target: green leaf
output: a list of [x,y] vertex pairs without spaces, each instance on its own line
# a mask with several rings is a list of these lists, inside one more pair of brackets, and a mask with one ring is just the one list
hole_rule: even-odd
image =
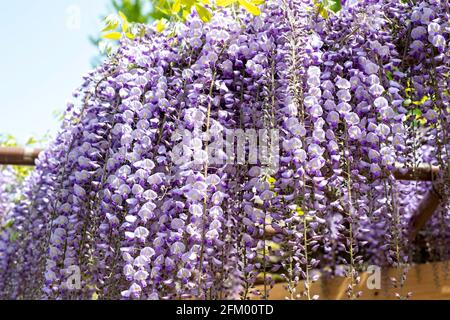
[[274,184],[276,181],[277,180],[273,177],[271,176],[267,178],[267,182],[270,184]]
[[191,7],[195,4],[196,0],[181,0],[183,5],[184,5],[190,8]]
[[165,21],[167,20],[163,19],[160,19],[156,25],[156,31],[160,33],[165,30],[166,26],[166,22]]
[[237,2],[237,0],[217,0],[216,3],[216,5],[222,7],[226,7],[231,5]]
[[326,9],[335,13],[339,12],[342,8],[341,0],[323,0],[322,2],[324,6]]
[[110,22],[112,23],[107,23],[107,25],[101,30],[102,32],[111,31],[116,29],[118,25],[118,22]]
[[14,231],[12,233],[11,231],[10,237],[10,241],[12,242],[16,242],[18,239],[20,235],[18,232]]
[[118,26],[120,22],[119,16],[116,14],[113,14],[106,16],[104,20],[106,25],[103,29],[102,32],[110,31],[115,30]]
[[37,143],[38,142],[37,139],[36,139],[33,137],[29,137],[27,141],[26,140],[26,145],[33,145]]
[[260,15],[260,10],[257,6],[250,2],[246,0],[238,0],[240,5],[245,8],[248,12],[256,16]]
[[114,40],[118,40],[122,37],[122,33],[118,32],[112,32],[110,33],[104,34],[102,37],[106,39]]
[[394,79],[393,76],[392,72],[388,70],[386,72],[386,76],[388,80],[393,80]]
[[171,9],[173,14],[178,14],[181,9],[181,0],[175,0],[175,2],[173,4],[172,9]]
[[146,29],[145,28],[141,28],[140,32],[139,30],[139,35],[141,38],[145,36],[146,32]]
[[195,4],[196,9],[198,14],[199,14],[200,19],[204,22],[208,22],[211,20],[212,16],[211,12],[203,6],[199,4]]
[[182,16],[183,20],[187,20],[189,15],[191,14],[189,13],[191,13],[189,9],[185,9],[184,11],[183,9]]
[[1,139],[2,138],[0,142],[0,146],[5,147],[14,147],[18,146],[17,139],[16,141],[15,137],[9,134],[5,136],[1,135]]
[[318,8],[318,13],[323,17],[321,18],[328,19],[328,11],[323,4],[324,3],[317,3],[316,5]]
[[122,21],[122,30],[125,34],[128,31],[129,27],[129,23],[127,18],[123,12],[119,11],[119,16],[121,17]]
[[429,98],[429,97],[425,95],[425,97],[424,95],[420,101],[413,101],[413,104],[417,105],[421,105],[425,103]]
[[170,10],[167,10],[161,7],[156,7],[157,10],[161,13],[167,16],[170,16],[171,14]]
[[128,33],[125,34],[127,38],[132,40],[135,39],[135,35],[133,35],[133,34],[128,32]]
[[14,224],[14,220],[12,219],[9,220],[5,223],[3,227],[6,229],[7,229],[11,228]]

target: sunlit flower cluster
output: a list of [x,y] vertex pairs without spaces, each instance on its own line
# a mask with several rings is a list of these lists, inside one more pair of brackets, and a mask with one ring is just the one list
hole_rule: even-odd
[[[352,299],[360,296],[354,289],[360,280],[359,271],[364,262],[393,266],[405,274],[412,255],[407,226],[426,190],[434,187],[442,199],[438,215],[429,224],[441,226],[437,255],[442,258],[448,255],[449,217],[449,160],[450,146],[448,24],[449,14],[438,0],[419,1],[414,7],[399,1],[348,1],[338,14],[320,14],[314,1],[304,0],[267,1],[258,17],[228,8],[219,9],[209,23],[203,23],[194,11],[185,24],[177,23],[161,33],[146,25],[144,34],[132,40],[123,38],[118,52],[101,66],[84,77],[82,86],[74,93],[74,103],[69,104],[60,133],[50,148],[40,155],[36,169],[24,187],[25,200],[13,209],[15,241],[5,239],[6,255],[2,257],[0,297],[43,299],[169,299],[188,298],[211,299],[267,297],[274,282],[271,273],[278,273],[287,284],[288,298],[318,299],[310,293],[310,285],[318,279],[317,269],[325,276],[344,275],[352,279],[346,293]],[[209,161],[224,133],[235,130],[278,129],[280,143],[279,156],[258,159],[258,164]],[[398,182],[393,176],[398,167],[414,168],[423,162],[441,167],[441,175],[433,182]],[[81,288],[72,289],[73,266],[80,268]],[[225,158],[230,155],[219,152],[213,156]],[[235,142],[225,141],[228,148]]]

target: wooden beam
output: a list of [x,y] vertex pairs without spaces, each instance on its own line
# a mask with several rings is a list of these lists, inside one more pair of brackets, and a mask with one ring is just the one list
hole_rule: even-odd
[[[406,280],[402,289],[392,288],[389,278],[398,276],[399,269],[395,268],[381,268],[381,281],[379,289],[369,289],[367,283],[372,281],[371,274],[364,272],[360,273],[361,282],[355,286],[355,292],[362,291],[361,300],[398,300],[394,292],[401,292],[403,297],[407,295],[408,292],[412,292],[411,300],[426,300],[430,299],[435,300],[446,300],[450,299],[450,278],[448,275],[449,261],[437,262],[411,265],[407,274]],[[311,292],[311,296],[318,295],[320,300],[347,300],[346,290],[350,282],[349,278],[340,277],[326,278],[321,276],[317,282],[310,284]],[[290,295],[286,288],[286,283],[276,283],[269,293],[269,300],[283,300]],[[304,281],[300,281],[297,288],[298,294],[304,290]],[[256,288],[259,292],[264,292],[264,285],[257,285]],[[251,299],[258,300],[262,297],[252,295]]]
[[398,165],[394,171],[394,176],[397,180],[414,181],[432,181],[436,176],[439,172],[439,167],[435,166],[422,164],[414,168],[405,168]]
[[[439,206],[441,201],[441,197],[433,186],[426,194],[422,201],[417,208],[415,214],[410,221],[409,238],[412,242],[415,239],[418,233],[432,216]],[[413,168],[404,168],[398,165],[394,172],[394,175],[397,180],[414,181],[434,181],[439,174],[440,168],[437,166],[423,164]]]
[[[0,147],[0,164],[7,165],[34,165],[34,161],[42,151],[41,149],[33,148],[5,147]],[[399,166],[394,170],[394,175],[397,180],[418,181],[432,181],[434,176],[438,174],[440,168],[436,166],[426,165],[420,165],[415,168],[406,168]]]
[[20,165],[31,166],[35,165],[35,160],[39,155],[42,150],[41,149],[33,148],[6,147],[0,147],[0,165]]
[[414,240],[416,237],[419,231],[423,228],[426,223],[432,216],[436,210],[439,206],[441,199],[440,195],[433,188],[428,191],[426,195],[416,210],[416,214],[412,218],[410,222],[410,240]]

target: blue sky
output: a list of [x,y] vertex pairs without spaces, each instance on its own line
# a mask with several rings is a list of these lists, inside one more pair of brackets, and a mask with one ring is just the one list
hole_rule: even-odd
[[53,112],[64,110],[66,102],[70,100],[72,91],[81,84],[81,77],[91,69],[91,60],[98,51],[90,42],[87,36],[95,34],[100,30],[102,25],[101,16],[108,12],[109,0],[19,0],[6,2],[0,11],[0,30],[2,30],[2,39],[0,47],[0,74],[2,79],[0,83],[0,133],[13,134],[23,143],[29,136],[42,137],[48,132],[55,133],[59,127]]

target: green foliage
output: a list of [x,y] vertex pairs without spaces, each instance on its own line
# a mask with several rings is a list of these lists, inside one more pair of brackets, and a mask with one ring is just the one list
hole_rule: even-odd
[[195,5],[196,10],[199,15],[200,19],[204,22],[208,22],[210,21],[212,17],[212,13],[206,8],[202,5],[197,3]]
[[[108,16],[105,20],[106,26],[102,31],[107,33],[102,36],[103,38],[113,40],[119,40],[124,36],[130,39],[134,39],[135,36],[129,31],[129,24],[128,20],[126,16],[123,12],[119,11],[117,15],[112,15]],[[118,28],[119,26],[119,31],[114,31]]]
[[7,134],[0,134],[0,146],[3,147],[14,147],[18,146],[17,141],[13,135]]
[[212,17],[212,13],[211,9],[207,8],[206,6],[211,4],[210,0],[159,0],[155,2],[155,8],[162,12],[165,16],[158,20],[157,29],[160,32],[165,29],[161,27],[167,20],[176,21],[185,21],[188,15],[195,9],[199,15],[203,22],[209,22]]
[[166,28],[167,24],[167,20],[163,18],[161,19],[159,19],[157,24],[156,25],[156,29],[158,32],[162,32]]
[[339,12],[342,8],[341,0],[322,0],[321,2],[328,11],[331,11],[335,13]]
[[3,226],[4,229],[7,229],[12,227],[14,223],[14,220],[12,219],[8,219],[10,220],[7,220]]
[[417,128],[423,126],[427,123],[427,120],[423,117],[423,113],[421,107],[424,104],[431,99],[428,95],[423,96],[420,100],[413,100],[414,90],[411,79],[407,79],[405,89],[405,94],[406,98],[403,102],[403,106],[409,108],[404,121],[411,121],[412,127]]
[[[2,224],[0,220],[0,232],[4,231],[5,230],[11,230],[14,226],[14,219],[11,219],[7,220]],[[11,235],[10,233],[10,239],[12,240],[16,240],[18,235],[16,231],[15,233],[14,230]],[[11,238],[13,235],[14,234],[15,239]]]
[[161,14],[158,10],[148,6],[150,0],[112,0],[113,12],[122,12],[127,18],[129,22],[143,23],[147,23],[155,19],[162,18]]
[[[3,147],[16,147],[20,146],[17,140],[13,135],[9,134],[0,134],[0,146]],[[30,137],[25,141],[25,146],[30,147],[34,147],[45,142],[46,142],[46,138],[40,139],[38,139],[34,137]]]
[[17,231],[13,230],[12,232],[11,230],[10,236],[10,240],[11,242],[15,242],[19,239],[20,235]]
[[260,13],[259,5],[263,4],[266,0],[218,0],[213,2],[209,0],[159,0],[155,2],[155,8],[165,15],[164,17],[160,18],[156,26],[157,31],[162,32],[166,27],[168,20],[173,21],[185,21],[190,13],[194,10],[197,12],[201,20],[206,23],[210,21],[214,13],[215,6],[220,7],[226,7],[231,6],[243,8],[253,15],[259,15]]
[[[125,29],[125,36],[132,38],[134,33],[128,32],[130,27],[134,23],[148,23],[166,16],[151,4],[156,1],[148,0],[112,0],[110,8],[108,10],[111,14],[106,15],[101,18],[105,22],[105,26],[100,32],[110,32],[102,36],[91,36],[90,40],[92,44],[99,48],[101,55],[94,58],[91,65],[96,66],[101,62],[103,55],[109,55],[114,47],[114,42],[118,40],[122,37],[122,33]],[[119,28],[120,26],[120,30],[115,30]]]
[[260,10],[257,5],[260,5],[264,3],[264,0],[217,0],[217,6],[221,6],[225,7],[233,5],[238,5],[242,7],[248,11],[250,13],[256,16],[260,14]]
[[337,13],[342,9],[342,5],[341,0],[314,0],[315,5],[317,9],[318,14],[320,14],[324,19],[328,19],[329,13]]
[[118,41],[124,36],[132,40],[138,32],[130,29],[130,24],[138,23],[143,24],[149,23],[153,21],[157,21],[155,27],[158,32],[162,32],[166,28],[169,21],[185,21],[188,15],[194,10],[196,11],[203,22],[209,22],[213,15],[214,8],[231,6],[240,7],[255,15],[261,14],[258,5],[264,4],[264,0],[219,0],[215,1],[207,0],[112,0],[112,10],[114,13],[109,15],[104,18],[105,26],[102,31],[104,33],[101,38],[91,38],[92,43],[99,47],[101,54],[110,55],[114,46],[112,42],[106,40]]

